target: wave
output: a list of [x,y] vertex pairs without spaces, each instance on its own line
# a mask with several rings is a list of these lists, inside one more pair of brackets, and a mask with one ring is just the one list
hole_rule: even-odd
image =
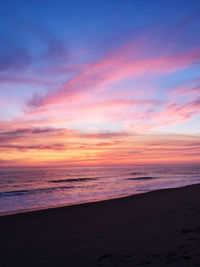
[[16,196],[27,195],[41,193],[49,193],[54,191],[58,191],[62,189],[70,189],[75,187],[71,186],[62,186],[60,187],[43,188],[42,188],[26,190],[20,190],[10,191],[0,192],[0,199],[1,197]]
[[144,177],[139,177],[131,178],[127,178],[127,180],[145,180],[158,179],[155,177],[146,176]]
[[73,182],[81,182],[85,181],[98,180],[95,178],[70,178],[72,179],[67,179],[53,180],[49,181],[52,183],[58,183]]

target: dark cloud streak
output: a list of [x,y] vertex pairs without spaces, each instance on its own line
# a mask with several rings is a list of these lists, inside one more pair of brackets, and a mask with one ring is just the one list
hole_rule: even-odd
[[6,144],[8,145],[0,145],[0,149],[3,150],[11,150],[15,149],[21,151],[21,152],[25,152],[29,150],[66,150],[66,148],[64,144],[55,144],[45,145],[41,144],[33,145],[12,145]]

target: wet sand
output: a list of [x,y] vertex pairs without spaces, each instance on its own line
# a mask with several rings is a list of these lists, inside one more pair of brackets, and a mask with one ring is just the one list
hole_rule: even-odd
[[192,185],[183,188],[160,190],[138,195],[98,202],[77,205],[39,211],[30,212],[0,217],[0,266],[4,267],[9,266],[32,266],[36,267],[45,266],[87,267],[94,266],[187,266],[200,266],[200,185]]

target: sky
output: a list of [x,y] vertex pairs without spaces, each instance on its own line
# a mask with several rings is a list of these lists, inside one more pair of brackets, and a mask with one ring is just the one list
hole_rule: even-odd
[[118,0],[113,1],[109,0],[55,0],[33,0],[0,0],[0,147],[0,166],[98,165],[113,164],[124,164],[195,163],[200,162],[200,9],[200,0]]

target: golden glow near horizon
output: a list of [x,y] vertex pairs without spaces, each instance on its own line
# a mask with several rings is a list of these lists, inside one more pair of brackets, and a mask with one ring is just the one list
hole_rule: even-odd
[[[40,140],[40,146],[35,136],[35,142],[32,141],[33,136],[29,134],[23,137],[23,144],[21,140],[14,143],[11,148],[5,148],[5,152],[0,154],[4,158],[5,164],[1,163],[2,166],[7,166],[8,163],[14,165],[49,165],[53,164],[60,165],[66,164],[67,165],[87,165],[110,164],[122,164],[163,163],[186,162],[198,162],[198,148],[196,144],[199,140],[199,136],[189,136],[175,135],[171,136],[155,135],[138,135],[134,136],[130,135],[120,136],[116,135],[111,137],[110,134],[100,136],[90,135],[82,137],[78,136],[72,138],[66,134],[64,139],[59,137],[59,133],[54,134],[54,136],[47,136]],[[42,133],[35,133],[36,136]],[[187,149],[192,146],[193,149]]]

